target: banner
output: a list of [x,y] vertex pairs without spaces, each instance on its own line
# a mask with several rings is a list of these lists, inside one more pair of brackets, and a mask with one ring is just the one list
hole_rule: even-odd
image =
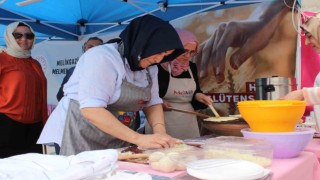
[[[201,44],[199,48],[199,53],[193,60],[197,65],[201,87],[203,91],[214,99],[214,105],[222,116],[226,116],[235,114],[239,114],[237,107],[237,102],[243,100],[250,100],[255,99],[255,79],[275,76],[282,77],[295,77],[297,41],[297,13],[292,14],[293,0],[286,1],[287,5],[282,1],[275,0],[257,4],[213,11],[200,14],[177,21],[171,22],[177,27],[189,30],[197,36]],[[210,113],[208,108],[205,113]]]
[[[194,15],[183,18],[170,22],[173,26],[189,30],[195,34],[200,42],[199,53],[193,60],[197,65],[201,87],[203,91],[214,99],[214,105],[221,115],[224,116],[235,114],[239,114],[237,107],[237,102],[243,100],[251,100],[255,98],[255,89],[254,82],[256,78],[261,78],[274,76],[285,77],[295,77],[296,61],[297,33],[295,25],[297,21],[298,14],[291,14],[292,10],[289,6],[293,5],[294,0],[287,0],[285,5],[282,1],[275,0],[256,4],[212,11]],[[48,104],[57,105],[56,95],[63,79],[68,68],[75,66],[81,55],[81,47],[85,40],[74,42],[70,41],[54,42],[47,42],[41,43],[34,48],[33,52],[33,57],[39,61],[42,65],[48,81]],[[101,37],[104,41],[118,36],[117,33]]]
[[58,102],[56,98],[56,95],[60,87],[62,80],[66,74],[66,71],[70,68],[76,65],[82,52],[82,42],[72,41],[56,41],[54,42],[47,42],[41,43],[34,48],[32,52],[33,58],[40,62],[47,79],[48,85],[48,104],[56,105]]
[[[39,61],[46,76],[48,84],[48,96],[49,112],[50,114],[50,109],[54,110],[53,109],[58,103],[56,96],[61,85],[62,81],[65,76],[68,69],[75,66],[83,52],[82,51],[82,47],[85,42],[89,38],[94,36],[84,37],[82,41],[48,41],[40,43],[35,46],[32,51],[32,57],[38,61]],[[98,37],[105,42],[110,39],[118,36],[119,32],[116,32],[108,35],[100,36]]]

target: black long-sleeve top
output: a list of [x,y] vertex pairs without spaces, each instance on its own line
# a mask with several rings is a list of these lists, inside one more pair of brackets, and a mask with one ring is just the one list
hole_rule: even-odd
[[[193,97],[191,103],[193,107],[195,110],[208,108],[207,107],[207,105],[200,102],[195,99],[195,94],[198,93],[202,93],[201,89],[200,88],[199,81],[197,73],[197,68],[195,63],[191,62],[190,63],[190,68],[194,78],[196,85],[196,89],[193,95]],[[159,95],[162,99],[164,97],[167,91],[169,83],[169,72],[164,69],[161,65],[158,65],[158,75],[159,91]],[[186,71],[181,74],[175,77],[176,78],[191,78],[189,71]]]
[[58,92],[56,96],[57,100],[60,101],[64,95],[63,88],[64,84],[66,84],[66,83],[70,78],[73,73],[73,72],[75,68],[76,67],[71,67],[71,68],[67,70],[66,75],[63,80]]

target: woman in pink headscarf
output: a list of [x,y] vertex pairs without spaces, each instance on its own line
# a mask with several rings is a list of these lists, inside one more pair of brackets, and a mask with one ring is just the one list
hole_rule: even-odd
[[[168,134],[176,138],[183,139],[199,137],[200,135],[199,129],[196,116],[180,112],[170,111],[170,107],[191,111],[194,111],[198,109],[205,109],[208,105],[213,103],[213,101],[210,97],[203,94],[200,88],[197,73],[196,64],[188,60],[195,55],[196,55],[199,43],[194,34],[189,31],[181,29],[176,29],[184,47],[185,52],[174,60],[169,62],[158,65],[159,73],[158,71],[159,94],[163,100],[163,104],[165,119],[165,125]],[[147,124],[146,129],[146,133],[151,133]]]

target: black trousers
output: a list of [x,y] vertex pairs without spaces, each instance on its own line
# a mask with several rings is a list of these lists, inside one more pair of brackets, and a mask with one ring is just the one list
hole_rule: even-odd
[[42,145],[36,144],[42,130],[43,126],[41,122],[33,124],[24,124],[16,121],[8,117],[4,114],[0,112],[0,158],[3,158],[15,155],[23,154],[28,153],[42,153]]

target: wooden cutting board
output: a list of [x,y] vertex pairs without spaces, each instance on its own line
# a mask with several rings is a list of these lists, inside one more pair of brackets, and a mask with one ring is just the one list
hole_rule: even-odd
[[130,147],[119,149],[118,160],[121,161],[131,162],[135,163],[144,164],[148,164],[148,162],[149,154],[143,152],[145,151],[140,149],[136,146],[130,146]]

